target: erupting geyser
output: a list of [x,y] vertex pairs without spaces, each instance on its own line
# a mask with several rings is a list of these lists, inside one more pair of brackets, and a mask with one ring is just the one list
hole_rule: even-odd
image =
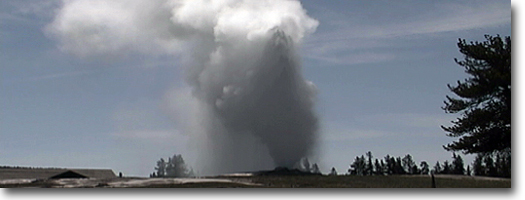
[[311,154],[317,138],[318,122],[314,111],[315,85],[304,79],[301,72],[298,48],[304,36],[315,31],[319,22],[307,16],[299,1],[285,0],[161,0],[154,1],[140,0],[127,1],[107,0],[63,0],[63,7],[59,10],[53,23],[48,26],[48,32],[59,40],[63,49],[82,56],[97,53],[111,54],[134,52],[149,54],[168,54],[182,57],[191,93],[179,93],[168,98],[176,104],[184,99],[191,101],[184,104],[191,113],[185,113],[191,120],[184,120],[185,131],[195,136],[203,162],[201,166],[194,166],[204,172],[213,173],[267,169],[278,166],[293,167],[302,158]]

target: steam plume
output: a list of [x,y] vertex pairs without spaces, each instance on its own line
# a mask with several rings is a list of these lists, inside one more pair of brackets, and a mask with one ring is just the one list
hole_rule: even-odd
[[186,109],[190,109],[189,120],[184,120],[187,132],[198,138],[199,147],[208,169],[201,169],[213,173],[265,169],[277,166],[293,167],[300,159],[310,154],[315,144],[318,124],[314,111],[315,85],[302,77],[297,49],[304,37],[315,31],[319,22],[307,16],[299,1],[291,0],[161,0],[154,1],[138,0],[127,1],[110,0],[64,0],[53,22],[47,28],[47,33],[58,40],[62,49],[77,55],[141,53],[148,54],[168,54],[182,57],[188,84],[191,88],[191,97],[181,93],[170,99],[175,106],[180,99],[187,99]]

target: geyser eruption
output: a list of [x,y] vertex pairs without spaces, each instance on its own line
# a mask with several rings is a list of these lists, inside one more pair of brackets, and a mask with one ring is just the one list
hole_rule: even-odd
[[192,118],[184,121],[185,131],[196,137],[202,160],[201,171],[209,173],[217,173],[266,169],[278,166],[292,167],[302,158],[311,154],[316,142],[318,126],[317,118],[314,112],[315,86],[302,77],[298,49],[304,36],[315,31],[318,22],[307,16],[299,1],[284,0],[176,0],[140,1],[64,0],[63,7],[59,10],[53,23],[48,26],[48,33],[60,40],[62,49],[83,56],[95,53],[114,54],[135,52],[150,54],[165,54],[181,56],[191,92],[191,98],[179,93],[169,99],[174,104],[182,99],[190,99],[190,113],[184,113]]

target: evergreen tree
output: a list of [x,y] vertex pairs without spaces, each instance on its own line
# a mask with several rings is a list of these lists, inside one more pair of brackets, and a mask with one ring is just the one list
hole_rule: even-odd
[[405,171],[409,174],[415,174],[417,170],[417,166],[414,170],[414,166],[416,166],[415,162],[413,160],[411,155],[409,154],[407,154],[402,160],[402,165]]
[[406,174],[406,172],[403,167],[402,162],[402,161],[401,157],[397,157],[395,160],[395,169],[394,167],[395,174]]
[[474,175],[479,176],[484,176],[486,175],[486,171],[484,166],[483,165],[483,155],[481,154],[477,154],[473,162],[473,165]]
[[440,165],[439,161],[437,161],[433,169],[433,173],[436,174],[441,174],[442,172],[441,163]]
[[360,158],[359,156],[355,156],[357,157],[355,158],[353,163],[351,164],[349,169],[348,172],[351,175],[359,175],[360,170],[359,168]]
[[175,165],[172,159],[173,158],[168,158],[168,163],[167,161],[165,169],[166,173],[166,177],[174,177],[175,171]]
[[332,168],[329,174],[331,176],[337,176],[337,172],[335,168],[336,167],[332,167]]
[[386,174],[389,175],[395,174],[394,173],[395,163],[395,159],[392,157],[389,156],[391,155],[386,155],[384,159],[385,160],[386,170]]
[[496,162],[497,173],[499,177],[503,177],[510,178],[511,176],[511,156],[510,151],[502,151],[497,153],[498,157],[499,157]]
[[374,163],[375,169],[374,174],[377,175],[383,175],[383,168],[381,164],[380,164],[378,159],[376,158]]
[[382,160],[380,161],[381,171],[381,175],[385,175],[386,174],[387,176],[388,172],[388,169],[384,161]]
[[182,155],[178,154],[180,155],[174,155],[172,159],[175,171],[174,169],[174,177],[187,177],[188,175],[188,170],[184,160],[182,157]]
[[462,156],[456,155],[454,152],[453,157],[452,168],[452,174],[464,175],[465,174],[464,163],[462,158],[460,157]]
[[422,161],[420,164],[420,169],[421,167],[420,174],[427,175],[429,174],[429,165],[426,161]]
[[411,169],[410,174],[420,174],[420,171],[418,167],[416,167],[418,166],[414,164]]
[[468,43],[464,40],[459,40],[458,45],[460,52],[466,57],[461,61],[455,60],[457,64],[465,68],[465,72],[471,76],[463,82],[459,81],[457,86],[448,85],[449,89],[460,98],[455,98],[448,96],[443,109],[448,113],[462,113],[462,117],[453,122],[451,127],[441,127],[447,132],[449,137],[460,137],[459,140],[443,147],[450,151],[462,151],[468,154],[473,153],[489,153],[499,151],[510,151],[511,145],[511,37],[500,38],[500,36],[494,37],[486,35],[485,37],[487,41],[481,42],[472,42]]
[[366,154],[368,158],[368,162],[366,167],[366,171],[367,175],[372,175],[373,173],[372,155],[372,152],[370,151],[369,150]]
[[349,173],[352,175],[357,175],[361,176],[366,175],[366,162],[364,156],[358,157],[360,156],[357,156],[354,161],[351,165],[351,169],[349,169]]
[[172,158],[168,158],[168,162],[167,162],[162,158],[158,161],[157,162],[157,167],[155,167],[156,172],[151,175],[153,177],[187,177],[189,174],[187,167],[181,155],[179,155],[175,154]]
[[155,167],[155,169],[157,172],[157,177],[164,177],[166,173],[166,163],[164,159],[162,158],[158,161],[157,162],[157,167]]
[[470,165],[467,165],[467,169],[466,174],[467,176],[471,176],[472,172],[471,173]]
[[442,174],[451,174],[452,172],[452,167],[448,160],[445,160],[443,164],[442,170]]
[[487,154],[484,157],[485,174],[488,176],[496,177],[497,176],[497,172],[496,167],[495,168],[493,157]]
[[489,153],[481,153],[476,155],[473,165],[474,175],[479,176],[483,176],[502,177],[511,178],[511,158],[510,151],[499,151],[501,152]]

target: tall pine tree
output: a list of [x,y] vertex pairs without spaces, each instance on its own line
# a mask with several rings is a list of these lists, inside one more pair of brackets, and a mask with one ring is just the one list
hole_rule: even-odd
[[488,153],[506,150],[509,151],[511,147],[511,37],[502,38],[499,36],[494,37],[486,35],[486,41],[482,42],[472,42],[468,43],[464,40],[460,39],[458,43],[459,50],[466,57],[460,61],[455,59],[456,63],[465,68],[465,72],[471,76],[462,82],[458,81],[457,86],[448,85],[449,89],[460,98],[455,98],[448,96],[443,109],[448,113],[462,113],[462,117],[453,122],[453,125],[449,127],[441,126],[451,137],[461,137],[457,140],[443,147],[451,151],[462,151],[467,154],[474,153]]

